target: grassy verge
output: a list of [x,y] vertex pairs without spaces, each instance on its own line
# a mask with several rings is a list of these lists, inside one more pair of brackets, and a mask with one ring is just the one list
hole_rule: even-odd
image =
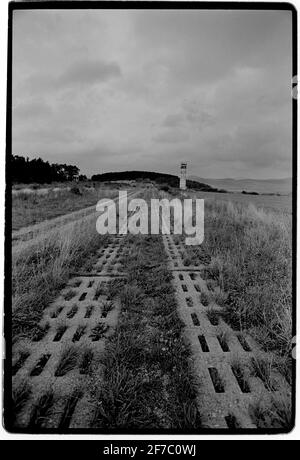
[[292,406],[291,399],[288,395],[284,394],[280,394],[271,399],[271,404],[267,406],[262,400],[254,406],[250,405],[250,413],[258,428],[265,429],[265,428],[270,429],[270,428],[289,429],[291,428],[291,422]]
[[263,347],[265,351],[275,352],[285,360],[290,362],[290,357],[292,333],[292,292],[291,255],[292,251],[291,222],[290,216],[256,209],[253,205],[245,206],[230,203],[209,201],[205,205],[205,238],[203,244],[198,248],[187,247],[186,252],[187,259],[194,262],[198,259],[201,263],[208,264],[211,257],[211,265],[203,271],[203,278],[216,281],[223,291],[218,296],[224,309],[224,317],[236,330],[248,330]]
[[96,251],[108,238],[100,235],[96,232],[95,218],[87,218],[78,223],[74,223],[69,232],[58,231],[50,237],[20,253],[14,257],[12,270],[13,284],[13,295],[12,304],[13,308],[12,321],[12,332],[14,341],[21,337],[33,338],[41,331],[38,325],[44,310],[55,297],[68,280],[71,271],[73,272],[80,268],[89,269],[97,257]]
[[189,365],[190,352],[182,337],[182,324],[177,314],[175,298],[171,282],[171,276],[166,267],[166,258],[161,237],[149,236],[129,237],[127,239],[128,254],[123,259],[124,270],[129,274],[126,282],[121,286],[110,286],[110,297],[118,292],[121,303],[121,311],[117,328],[114,334],[109,340],[103,361],[104,367],[104,380],[95,378],[95,392],[98,402],[98,407],[94,421],[94,427],[107,431],[160,431],[177,430],[182,432],[199,430],[201,423],[195,400],[196,394],[193,379]]
[[12,230],[15,231],[21,228],[41,222],[47,219],[53,218],[82,209],[89,206],[95,205],[97,201],[103,197],[110,198],[117,195],[117,190],[86,188],[78,186],[73,186],[70,190],[66,190],[55,192],[51,190],[43,196],[36,193],[29,194],[23,193],[12,197]]

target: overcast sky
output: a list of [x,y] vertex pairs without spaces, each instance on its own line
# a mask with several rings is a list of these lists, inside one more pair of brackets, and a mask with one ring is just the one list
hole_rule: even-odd
[[180,160],[187,160],[189,174],[213,178],[278,178],[291,176],[291,12],[169,11],[79,11],[15,11],[13,25],[13,154],[39,156],[52,162],[65,162],[78,165],[86,175],[116,170],[132,170],[143,169],[177,174]]

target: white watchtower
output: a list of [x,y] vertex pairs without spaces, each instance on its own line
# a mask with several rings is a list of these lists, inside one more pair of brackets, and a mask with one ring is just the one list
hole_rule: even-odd
[[186,190],[186,179],[187,163],[183,162],[182,161],[180,168],[180,189],[185,190]]

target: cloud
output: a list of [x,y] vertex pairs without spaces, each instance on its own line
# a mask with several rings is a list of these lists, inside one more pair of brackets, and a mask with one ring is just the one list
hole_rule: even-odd
[[184,100],[182,104],[182,108],[180,108],[180,112],[172,114],[168,114],[164,119],[161,126],[168,128],[174,128],[178,127],[187,126],[201,130],[206,126],[209,126],[213,124],[213,117],[208,111],[201,109],[201,103],[197,100],[191,99],[193,100]]
[[35,92],[47,90],[55,90],[65,88],[70,88],[79,85],[91,85],[99,83],[103,83],[113,78],[121,77],[121,70],[119,65],[114,62],[92,61],[86,60],[82,60],[71,65],[63,72],[58,76],[39,72],[30,76],[24,81],[23,88],[26,90]]
[[92,84],[100,82],[104,82],[112,78],[119,77],[121,76],[121,71],[120,67],[117,63],[113,62],[93,61],[85,60],[72,64],[58,79],[58,83],[61,85],[84,84]]
[[51,106],[46,103],[43,99],[39,98],[38,99],[34,99],[27,101],[21,102],[14,107],[13,108],[13,116],[19,118],[27,120],[32,118],[36,118],[47,117],[52,114],[52,110]]
[[162,126],[167,127],[177,127],[181,125],[184,121],[184,117],[182,114],[178,113],[176,114],[170,114],[166,116],[162,124]]
[[44,73],[39,71],[33,74],[21,81],[20,85],[16,89],[16,91],[27,95],[32,95],[33,98],[45,91],[53,90],[57,90],[57,77],[48,73]]
[[180,131],[173,130],[169,130],[164,132],[162,132],[154,136],[153,137],[154,142],[161,143],[174,143],[187,141],[189,137],[187,133]]
[[250,168],[266,167],[273,163],[282,162],[286,162],[286,148],[290,143],[291,138],[290,133],[281,131],[277,122],[266,122],[258,126],[254,124],[239,127],[234,135],[228,136],[227,139],[223,139],[222,147],[215,156],[215,158],[224,162],[239,162]]
[[65,162],[78,163],[84,174],[126,169],[148,169],[176,173],[183,155],[195,175],[211,177],[280,177],[289,175],[291,168],[291,15],[289,11],[159,10],[71,10],[19,10],[14,17],[13,32],[13,154],[29,154],[33,152],[49,160],[63,158]]
[[74,143],[83,142],[84,138],[74,129],[67,127],[61,127],[55,126],[55,138],[53,135],[53,129],[50,127],[41,127],[20,131],[14,135],[14,140],[19,142],[22,141],[27,148],[31,145],[35,150],[37,146],[44,148],[46,144],[47,145],[58,145],[62,143]]
[[158,57],[162,56],[173,77],[173,84],[179,83],[185,85],[218,81],[231,72],[236,66],[241,64],[260,65],[266,63],[278,63],[289,60],[291,43],[291,33],[286,33],[290,26],[291,12],[261,11],[201,11],[162,11],[152,10],[138,13],[135,24],[136,30],[145,46],[152,46],[156,51]]
[[183,104],[183,108],[185,115],[187,121],[192,124],[196,124],[199,129],[201,129],[205,126],[212,124],[213,120],[213,116],[207,111],[202,109],[201,106],[201,102],[196,99],[197,100],[185,100]]

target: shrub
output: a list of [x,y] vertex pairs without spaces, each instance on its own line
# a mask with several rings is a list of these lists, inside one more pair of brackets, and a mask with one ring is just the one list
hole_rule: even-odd
[[76,195],[82,195],[82,193],[79,187],[77,186],[72,186],[70,190],[70,192]]

